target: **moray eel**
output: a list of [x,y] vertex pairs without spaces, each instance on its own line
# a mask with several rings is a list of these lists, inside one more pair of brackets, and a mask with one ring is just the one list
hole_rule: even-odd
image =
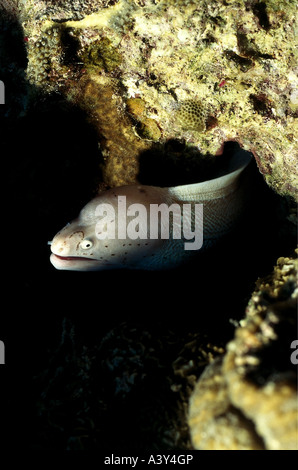
[[231,230],[241,215],[247,202],[249,171],[252,155],[248,152],[240,150],[232,155],[225,173],[205,182],[166,188],[142,185],[131,185],[119,187],[105,191],[89,202],[81,211],[77,219],[66,225],[54,238],[50,243],[52,253],[50,259],[54,267],[60,270],[89,271],[116,268],[123,268],[153,270],[173,268],[180,265],[199,251],[206,251]]

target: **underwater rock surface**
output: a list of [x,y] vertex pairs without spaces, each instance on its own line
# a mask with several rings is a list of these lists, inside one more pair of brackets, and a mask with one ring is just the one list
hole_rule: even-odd
[[280,258],[271,276],[259,281],[248,305],[245,318],[236,330],[234,339],[228,343],[226,354],[209,365],[200,378],[190,400],[189,423],[193,443],[196,449],[214,449],[255,450],[259,449],[276,450],[298,450],[298,434],[297,367],[291,359],[291,344],[297,332],[297,316],[296,305],[298,293],[296,281],[298,264],[297,259]]
[[[106,158],[104,175],[106,183],[112,186],[134,182],[137,176],[139,152],[153,142],[163,143],[170,139],[179,139],[195,146],[203,155],[220,153],[224,141],[235,140],[246,150],[253,151],[259,168],[269,185],[280,194],[297,197],[297,148],[298,82],[297,55],[294,32],[297,27],[297,6],[294,2],[270,0],[265,2],[237,0],[203,1],[180,0],[176,2],[168,0],[112,1],[21,1],[16,2],[26,39],[28,58],[27,76],[31,83],[49,92],[58,91],[88,110],[90,119],[98,130],[102,149]],[[113,130],[108,130],[101,123],[106,114],[113,116]],[[110,90],[109,97],[101,100],[102,89]],[[143,106],[139,110],[132,100],[142,100]],[[123,151],[122,155],[115,144],[118,140]]]

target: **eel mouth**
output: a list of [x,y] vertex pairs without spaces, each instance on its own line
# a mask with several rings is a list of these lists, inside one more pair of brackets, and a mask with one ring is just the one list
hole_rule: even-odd
[[69,256],[65,257],[58,255],[54,253],[51,254],[55,256],[55,257],[61,260],[68,261],[98,261],[97,259],[93,258],[81,257],[73,256]]
[[99,260],[85,257],[67,256],[61,256],[56,254],[52,252],[50,257],[50,261],[55,268],[59,270],[64,270],[85,271],[98,270],[100,264]]

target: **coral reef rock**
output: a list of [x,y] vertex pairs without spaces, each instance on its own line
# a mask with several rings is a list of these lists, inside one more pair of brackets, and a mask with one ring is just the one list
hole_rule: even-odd
[[[297,17],[296,2],[269,0],[265,2],[238,0],[173,1],[169,0],[59,1],[21,1],[15,2],[4,2],[4,6],[18,4],[20,22],[24,30],[28,56],[27,78],[33,86],[49,92],[59,90],[68,100],[78,103],[89,110],[90,119],[99,130],[101,147],[109,167],[105,181],[113,186],[137,179],[138,156],[142,142],[146,148],[152,142],[163,144],[170,139],[177,139],[196,146],[201,153],[213,155],[220,153],[224,142],[235,139],[245,150],[253,151],[260,170],[269,185],[280,194],[297,198],[297,142],[298,84],[297,51],[295,47],[295,32]],[[94,100],[86,101],[85,87],[88,80],[96,87],[97,81],[114,90],[111,99],[121,123],[106,135],[97,112],[92,115]],[[125,136],[128,136],[129,148],[128,152],[123,151],[125,163],[120,163],[119,147],[113,154],[112,140],[121,140],[121,148],[125,150]],[[136,106],[131,114],[131,99],[142,99],[143,106],[139,116]],[[125,166],[129,176],[110,177],[120,166]],[[131,151],[131,163],[126,154]]]
[[298,292],[296,283],[298,263],[297,259],[279,258],[273,274],[257,282],[257,287],[249,302],[245,318],[236,330],[234,339],[227,345],[227,352],[208,366],[198,381],[190,401],[189,423],[193,445],[197,449],[221,449],[246,450],[250,449],[283,450],[298,450],[297,367],[292,359],[291,345],[297,334],[297,321],[296,312]]

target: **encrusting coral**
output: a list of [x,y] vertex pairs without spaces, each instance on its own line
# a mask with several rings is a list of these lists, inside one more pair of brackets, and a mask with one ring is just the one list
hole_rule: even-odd
[[177,112],[176,113],[176,117],[180,122],[183,128],[200,131],[204,131],[206,127],[206,113],[203,106],[200,102],[196,102],[195,100],[187,100],[181,103]]

